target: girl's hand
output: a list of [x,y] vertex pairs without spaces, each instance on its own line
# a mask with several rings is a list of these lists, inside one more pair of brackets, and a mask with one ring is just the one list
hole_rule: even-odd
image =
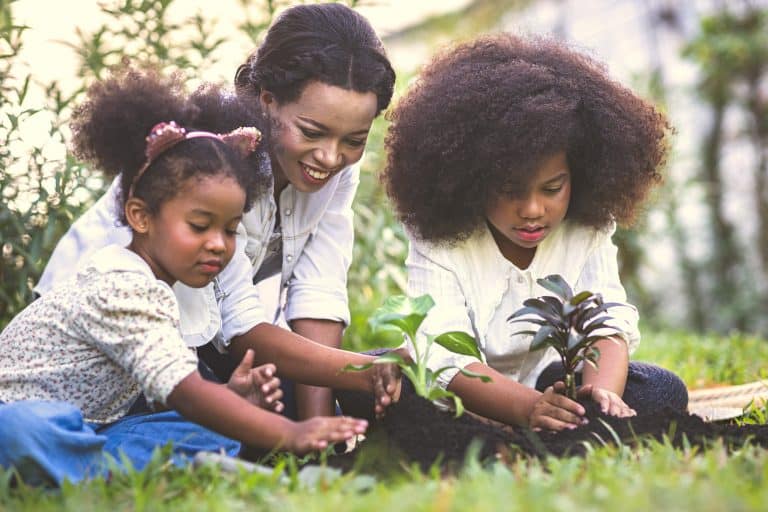
[[278,413],[283,410],[284,405],[280,400],[283,394],[280,388],[280,380],[275,376],[276,368],[274,364],[266,364],[253,368],[254,354],[253,349],[248,349],[240,364],[233,372],[228,383],[227,387],[256,406]]
[[[377,418],[381,418],[384,414],[386,407],[398,400],[400,396],[402,375],[399,365],[392,363],[386,364],[375,364],[369,369],[375,400],[374,412]],[[410,361],[410,355],[406,349],[398,349],[393,351],[405,359]]]
[[547,388],[534,406],[529,416],[529,428],[536,431],[544,430],[557,431],[565,429],[573,429],[585,423],[584,415],[586,411],[579,403],[569,399],[564,395],[565,385],[562,381],[558,381],[554,385]]
[[357,435],[364,434],[367,428],[367,421],[350,417],[342,416],[333,417],[317,416],[304,421],[293,423],[292,428],[289,433],[284,448],[291,452],[301,455],[311,451],[321,450],[332,444],[347,440]]
[[580,387],[576,394],[580,398],[590,398],[595,402],[599,404],[601,411],[605,414],[620,417],[628,417],[637,415],[635,410],[631,408],[614,392],[588,384]]

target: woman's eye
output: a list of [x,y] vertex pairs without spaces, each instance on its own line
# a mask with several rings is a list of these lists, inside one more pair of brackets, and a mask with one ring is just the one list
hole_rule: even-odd
[[562,186],[557,186],[559,187],[549,187],[544,189],[544,192],[548,194],[555,194],[561,191],[562,190]]
[[350,139],[346,141],[348,145],[355,148],[363,146],[366,144],[366,139]]
[[189,225],[193,231],[198,232],[200,233],[205,231],[207,228],[207,226],[197,225],[198,224],[189,223]]
[[322,133],[313,130],[309,130],[305,128],[300,127],[302,134],[306,137],[310,139],[314,139],[318,138],[322,136]]
[[226,229],[225,232],[228,236],[232,237],[237,235],[237,231],[236,228],[234,229]]

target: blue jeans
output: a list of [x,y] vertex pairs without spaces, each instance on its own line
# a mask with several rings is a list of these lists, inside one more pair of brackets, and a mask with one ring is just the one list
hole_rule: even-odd
[[60,485],[64,479],[77,482],[89,477],[106,474],[109,456],[117,462],[117,467],[122,467],[124,457],[134,469],[142,470],[150,460],[155,449],[172,442],[172,464],[185,465],[199,451],[223,452],[231,456],[237,455],[241,444],[184,419],[174,411],[130,415],[108,425],[90,424],[84,421],[80,410],[68,403],[30,400],[6,404],[0,403],[0,466],[15,468],[25,482],[32,485],[47,484]]

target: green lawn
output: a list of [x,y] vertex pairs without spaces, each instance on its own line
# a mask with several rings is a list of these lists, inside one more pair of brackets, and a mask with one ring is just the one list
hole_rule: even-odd
[[[423,473],[407,467],[394,476],[376,478],[358,474],[334,475],[310,483],[302,472],[297,474],[289,458],[272,476],[244,472],[227,474],[215,468],[177,469],[163,465],[161,457],[144,472],[115,475],[109,483],[99,480],[54,491],[35,489],[9,489],[8,474],[0,475],[0,510],[199,510],[342,511],[405,510],[412,511],[521,510],[628,511],[667,510],[723,511],[765,510],[768,502],[768,451],[750,446],[728,454],[719,444],[706,451],[676,450],[663,443],[650,443],[631,450],[627,446],[598,448],[586,458],[551,459],[545,462],[529,461],[497,462],[484,466],[470,460],[459,475],[439,475],[437,471]],[[745,336],[696,336],[678,332],[647,332],[635,358],[656,363],[679,372],[689,386],[717,383],[742,383],[761,377],[763,362],[768,360],[768,342]]]

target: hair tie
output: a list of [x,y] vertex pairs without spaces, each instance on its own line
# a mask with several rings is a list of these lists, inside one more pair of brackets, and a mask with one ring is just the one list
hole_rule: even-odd
[[241,158],[245,158],[257,149],[262,139],[262,132],[254,127],[239,127],[226,134],[217,134],[205,131],[194,131],[188,132],[174,121],[157,123],[146,138],[147,145],[145,150],[146,160],[133,179],[130,186],[127,198],[133,197],[136,184],[153,162],[161,155],[182,141],[197,138],[212,138],[223,142],[236,151]]

